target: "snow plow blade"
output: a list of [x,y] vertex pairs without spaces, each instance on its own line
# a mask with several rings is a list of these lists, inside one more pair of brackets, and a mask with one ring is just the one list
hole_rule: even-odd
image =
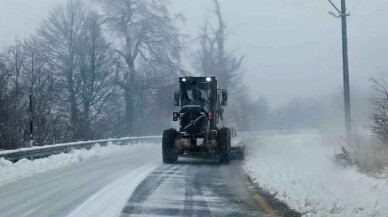
[[241,146],[234,146],[236,147],[231,147],[231,160],[242,160],[244,159],[245,147]]
[[[245,148],[244,144],[241,143],[237,143],[235,146],[231,146],[231,159],[229,160],[244,160]],[[232,139],[233,138],[237,137],[237,131],[233,128],[229,128],[231,135]]]

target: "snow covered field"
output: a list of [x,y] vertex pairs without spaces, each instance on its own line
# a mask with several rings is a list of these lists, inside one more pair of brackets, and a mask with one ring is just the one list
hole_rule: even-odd
[[[73,150],[68,153],[64,153],[50,156],[46,158],[36,159],[32,161],[27,159],[23,159],[15,163],[13,163],[2,158],[0,158],[0,185],[22,178],[30,176],[34,174],[56,169],[76,163],[83,161],[105,156],[114,153],[130,149],[134,151],[138,149],[139,145],[131,145],[125,146],[115,145],[111,143],[106,146],[101,146],[97,144],[89,150],[84,149],[78,150]],[[149,145],[149,144],[142,143],[141,146],[143,147]]]
[[345,168],[336,163],[335,159],[335,154],[339,147],[339,143],[334,140],[332,135],[313,133],[307,134],[279,135],[270,135],[264,136],[254,142],[249,144],[246,158],[245,169],[255,182],[282,201],[286,202],[289,206],[307,216],[388,216],[388,187],[387,180],[371,178],[359,172],[354,168]]

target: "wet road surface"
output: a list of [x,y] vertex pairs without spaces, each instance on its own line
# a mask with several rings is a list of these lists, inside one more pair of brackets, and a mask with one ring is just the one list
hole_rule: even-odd
[[242,171],[240,162],[234,161],[229,165],[221,165],[213,161],[187,158],[180,159],[177,164],[170,165],[162,164],[155,170],[138,186],[129,199],[122,211],[121,217],[130,216],[232,216],[236,217],[241,216],[269,216],[262,212],[260,207],[255,200],[251,193],[248,179]]

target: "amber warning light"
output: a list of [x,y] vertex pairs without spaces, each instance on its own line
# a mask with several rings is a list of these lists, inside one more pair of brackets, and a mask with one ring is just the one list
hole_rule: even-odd
[[208,115],[209,119],[212,119],[213,115],[212,112],[208,112]]

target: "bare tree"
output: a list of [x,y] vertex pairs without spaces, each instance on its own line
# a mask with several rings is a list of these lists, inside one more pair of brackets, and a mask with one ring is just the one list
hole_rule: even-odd
[[[53,9],[48,17],[38,31],[37,39],[44,48],[43,53],[50,62],[56,84],[55,86],[59,103],[57,107],[58,111],[61,115],[67,116],[70,120],[69,130],[73,133],[73,139],[80,139],[79,130],[79,113],[77,105],[77,99],[75,85],[75,78],[77,57],[76,52],[78,48],[77,40],[79,40],[83,29],[84,16],[86,9],[82,1],[72,0],[68,0],[65,5],[60,5]],[[66,112],[70,110],[70,114]]]
[[372,129],[375,135],[380,139],[386,144],[388,144],[388,82],[382,73],[380,76],[370,79],[371,82],[375,91],[376,95],[372,100],[371,98],[371,103],[373,108],[371,116],[373,123]]
[[4,57],[4,53],[0,58],[0,115],[0,149],[6,149],[10,148],[8,143],[10,139],[9,131],[12,130],[8,128],[9,113],[8,98],[9,100],[8,91],[8,84],[10,75],[9,68],[8,70]]
[[98,13],[88,8],[82,0],[68,0],[65,5],[61,5],[55,8],[39,29],[37,39],[44,48],[41,53],[49,60],[53,73],[53,77],[57,91],[56,101],[58,113],[68,118],[70,121],[69,129],[72,133],[72,139],[89,139],[98,134],[92,132],[91,125],[100,118],[100,115],[111,93],[114,77],[112,69],[113,61],[113,52],[103,36],[101,28],[101,20]]
[[79,110],[81,111],[80,124],[80,131],[82,132],[83,138],[89,138],[96,133],[90,126],[98,121],[103,121],[105,117],[102,117],[101,115],[112,93],[114,86],[114,72],[113,68],[114,60],[114,55],[112,50],[102,34],[100,16],[94,11],[90,11],[86,18],[84,30],[82,37],[78,42],[78,46],[77,55],[79,56],[77,64],[77,69],[80,71],[75,75],[77,95],[82,106]]
[[25,57],[23,68],[23,73],[26,79],[25,83],[27,94],[32,96],[32,115],[28,118],[33,120],[34,145],[42,145],[68,141],[72,133],[68,129],[68,120],[63,113],[59,112],[62,105],[58,105],[58,97],[64,90],[58,87],[57,86],[59,77],[52,62],[56,60],[49,59],[45,51],[46,47],[39,41],[32,38],[23,43],[23,54]]
[[248,102],[244,102],[247,98],[244,90],[241,86],[241,79],[236,76],[242,77],[241,65],[245,56],[237,57],[234,55],[234,51],[228,51],[226,48],[226,43],[228,36],[228,28],[224,21],[220,5],[218,0],[213,0],[214,4],[214,10],[213,14],[217,21],[213,24],[210,22],[206,22],[202,29],[202,33],[199,38],[200,48],[194,56],[194,61],[197,71],[204,75],[213,75],[217,77],[220,87],[228,89],[230,94],[230,105],[226,113],[225,118],[236,124],[242,123],[244,119],[244,110],[243,105],[248,106]]
[[23,54],[23,45],[18,41],[13,45],[8,48],[1,54],[0,59],[0,124],[0,148],[5,149],[23,147],[25,143],[24,143],[28,127],[27,126],[26,97],[25,93],[26,93],[25,79],[22,68],[25,61],[25,58]]
[[[22,43],[18,41],[0,53],[0,149],[10,149],[24,146],[29,138],[29,120],[34,120],[33,125],[35,145],[40,145],[84,139],[88,139],[114,136],[114,130],[118,128],[119,115],[115,115],[111,113],[113,111],[120,115],[121,99],[121,90],[115,85],[116,74],[121,68],[119,57],[107,42],[101,28],[102,19],[96,11],[92,10],[81,0],[68,0],[65,4],[55,7],[34,36]],[[29,113],[29,103],[30,93],[32,100],[33,113]]]
[[214,15],[217,21],[215,28],[211,23],[206,23],[202,28],[202,34],[200,37],[200,42],[201,48],[198,52],[196,56],[196,63],[197,69],[201,72],[206,75],[215,75],[218,79],[220,84],[225,88],[236,88],[238,81],[232,78],[241,73],[240,69],[244,56],[236,57],[233,55],[233,51],[231,52],[226,51],[225,47],[225,43],[227,39],[227,32],[228,30],[223,18],[220,5],[218,0],[213,0],[215,6]]
[[167,1],[163,0],[100,0],[104,5],[106,20],[109,30],[118,36],[120,45],[117,51],[126,64],[126,69],[119,74],[118,83],[124,92],[125,106],[125,110],[126,134],[130,133],[134,133],[137,127],[133,127],[140,122],[136,117],[141,117],[141,112],[144,111],[143,107],[145,103],[141,94],[150,86],[149,81],[156,75],[163,75],[164,78],[175,77],[179,72],[181,45],[178,31],[174,25],[175,19],[170,17],[167,6]]

